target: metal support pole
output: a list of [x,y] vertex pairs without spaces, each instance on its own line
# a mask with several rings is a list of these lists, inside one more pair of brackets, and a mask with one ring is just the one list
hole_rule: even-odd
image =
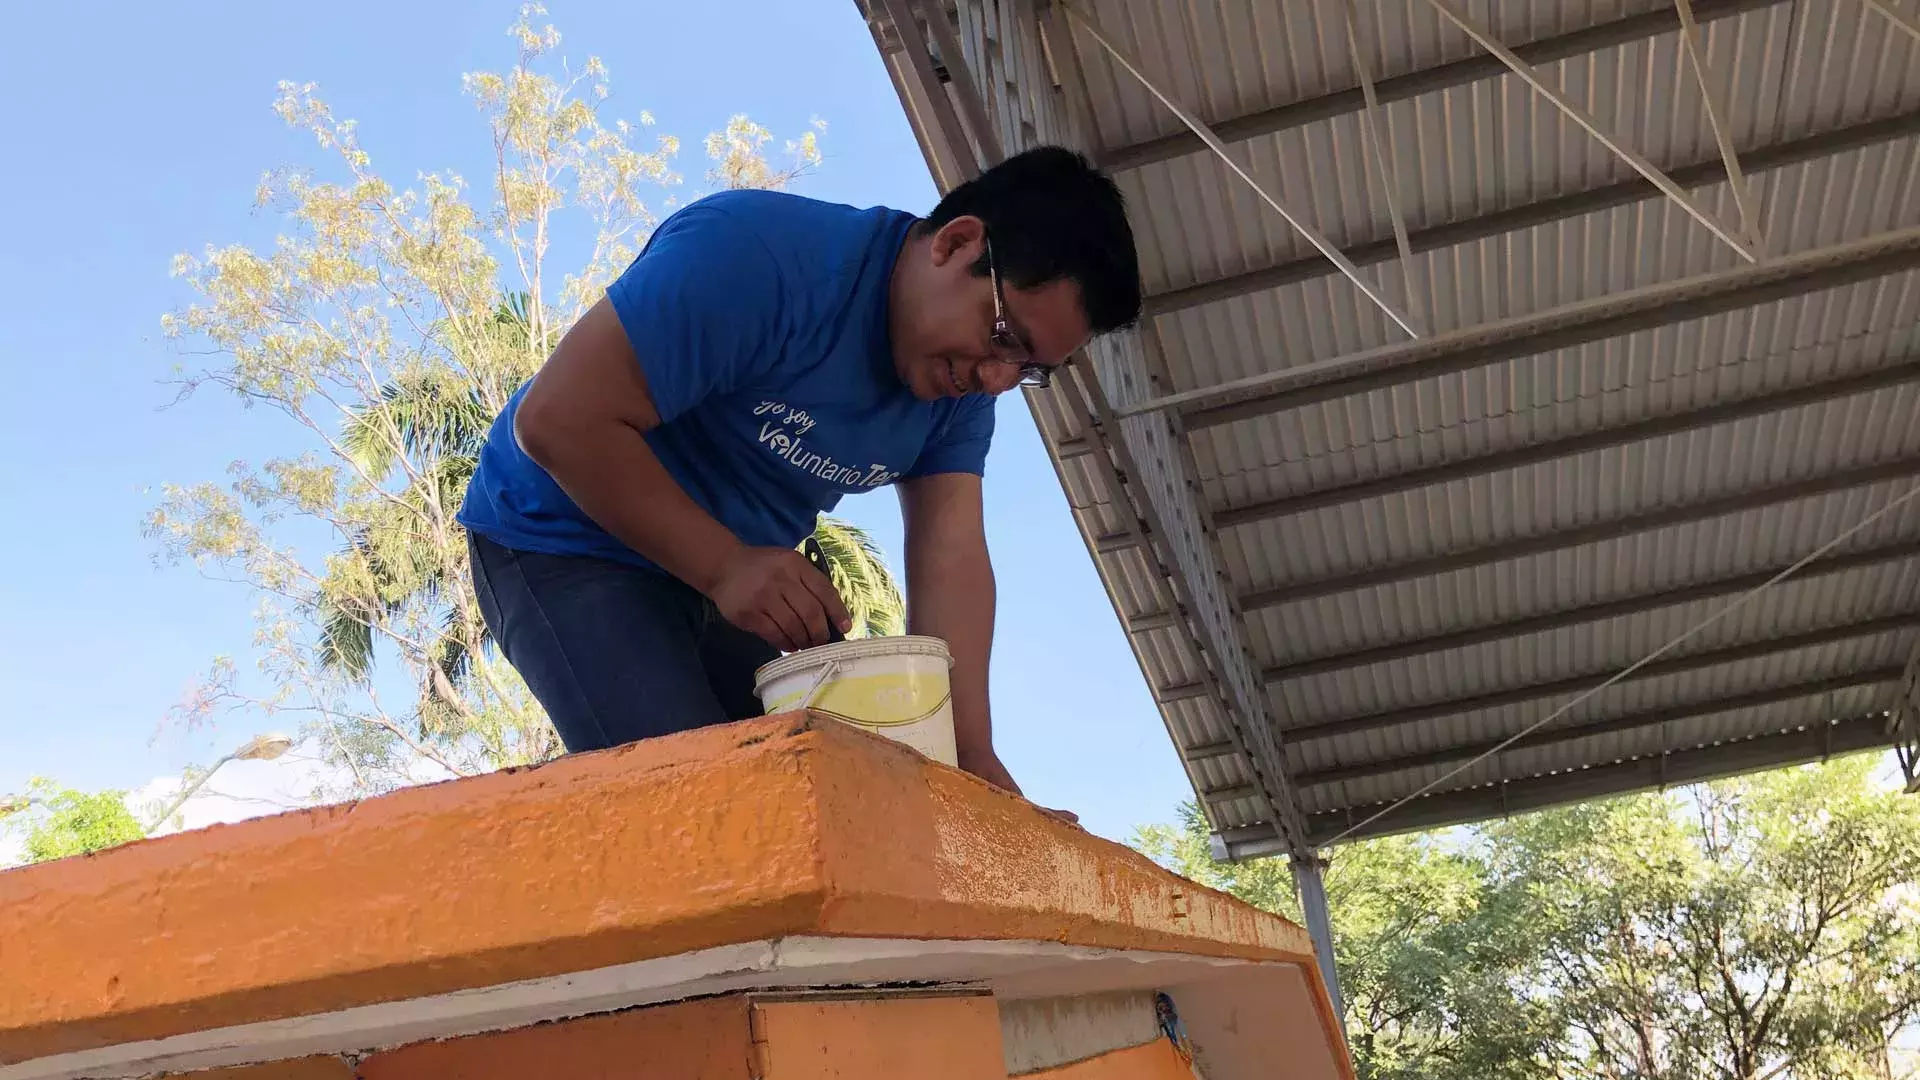
[[1344,1026],[1344,1003],[1338,980],[1328,904],[1322,874],[1327,859],[1317,854],[1306,856],[1295,854],[1290,860],[1295,884],[1321,973],[1336,1015]]
[[1911,794],[1920,793],[1920,640],[1917,640],[1913,652],[1904,669],[1898,685],[1897,698],[1886,719],[1905,782],[1905,791]]

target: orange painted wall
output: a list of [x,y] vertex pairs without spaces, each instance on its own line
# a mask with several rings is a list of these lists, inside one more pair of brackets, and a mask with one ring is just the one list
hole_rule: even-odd
[[768,1003],[755,1009],[755,1045],[762,1080],[1002,1080],[1005,1073],[997,1006],[989,996],[902,998],[857,1001]]
[[144,841],[107,852],[0,873],[0,953],[8,970],[45,993],[0,995],[0,1064],[121,1043],[436,994],[795,934],[1039,941],[1311,963],[1311,945],[1299,927],[1174,877],[1138,854],[1058,822],[973,778],[835,722],[790,715],[687,733],[525,769],[397,792],[389,796]]
[[870,996],[761,1000],[735,995],[408,1046],[372,1054],[353,1068],[337,1057],[318,1057],[239,1068],[174,1074],[180,1080],[526,1080],[543,1077],[594,1080],[1005,1080],[997,1006],[986,996]]
[[571,1080],[623,1080],[642,1077],[660,1080],[750,1080],[751,1048],[748,999],[736,996],[657,1007],[438,1042],[423,1043],[371,1056],[361,1063],[357,1080],[526,1080],[540,1076]]
[[1176,1052],[1169,1040],[1159,1039],[1144,1045],[1115,1051],[1093,1058],[1045,1070],[1023,1074],[1015,1080],[1194,1080],[1195,1072]]

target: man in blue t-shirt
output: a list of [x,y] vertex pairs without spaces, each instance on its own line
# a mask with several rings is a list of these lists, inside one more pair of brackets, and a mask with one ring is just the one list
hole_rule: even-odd
[[779,653],[822,644],[850,619],[828,579],[794,549],[843,495],[894,485],[904,512],[909,630],[949,643],[957,750],[962,768],[1017,793],[993,746],[987,693],[995,591],[983,525],[981,478],[994,423],[994,396],[1022,384],[1041,384],[1092,336],[1133,323],[1142,305],[1135,248],[1118,188],[1074,152],[1046,147],[1010,159],[950,193],[926,219],[884,208],[861,210],[772,192],[736,191],[708,196],[673,215],[496,418],[463,504],[476,587],[486,624],[574,752],[758,714],[752,674]]

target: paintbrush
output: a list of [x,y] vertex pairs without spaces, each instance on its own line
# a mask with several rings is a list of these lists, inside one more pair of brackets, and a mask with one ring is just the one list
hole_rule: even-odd
[[[830,587],[832,587],[832,576],[823,550],[816,537],[809,535],[802,545],[802,552],[811,564],[820,572],[827,577]],[[828,643],[837,643],[845,640],[844,635],[831,616],[829,620]]]

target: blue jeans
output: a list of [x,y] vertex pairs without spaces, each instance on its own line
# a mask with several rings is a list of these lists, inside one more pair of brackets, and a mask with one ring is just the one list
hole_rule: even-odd
[[511,549],[469,532],[472,573],[482,614],[495,640],[549,716],[569,752],[582,752],[763,714],[754,690],[754,670],[779,656],[777,648],[727,622],[705,595],[669,575],[609,560],[549,555]]

